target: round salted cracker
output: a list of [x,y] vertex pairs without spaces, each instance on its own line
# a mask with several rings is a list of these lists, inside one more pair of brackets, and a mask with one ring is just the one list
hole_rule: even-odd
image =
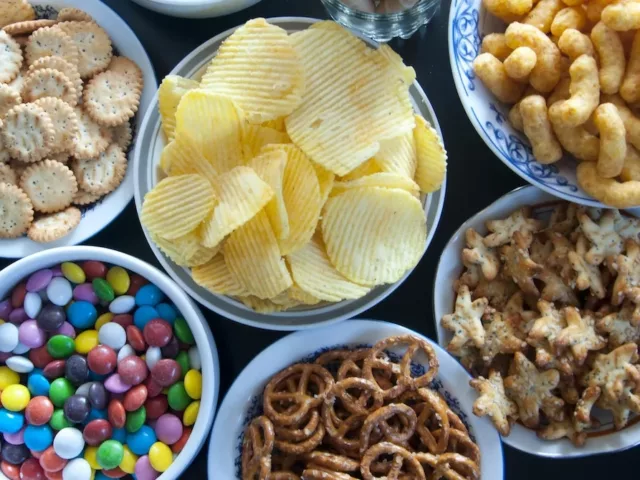
[[75,65],[78,64],[79,55],[77,46],[71,38],[62,30],[58,28],[60,24],[51,27],[41,28],[33,33],[30,37],[25,49],[27,63],[30,65],[40,58],[50,56],[55,56],[60,57]]
[[4,121],[4,126],[1,131],[2,135],[2,140],[6,149],[12,157],[23,162],[35,162],[44,158],[50,151],[54,141],[54,129],[52,121],[48,114],[39,106],[32,104],[21,104],[11,109],[6,115]]
[[133,136],[131,127],[130,122],[126,122],[118,126],[111,128],[112,136],[112,142],[116,144],[126,153],[128,149],[131,144]]
[[87,192],[99,195],[104,195],[116,189],[120,184],[125,175],[127,167],[127,161],[125,156],[121,149],[115,144],[111,144],[105,152],[95,159],[85,160],[74,160],[73,165],[73,170],[77,179],[80,188]]
[[87,13],[77,8],[68,7],[66,8],[62,8],[58,13],[58,20],[62,22],[63,21],[94,21],[93,17]]
[[9,165],[4,163],[0,163],[0,183],[6,183],[12,185],[18,185],[18,177],[14,170]]
[[98,157],[101,153],[105,151],[111,142],[112,134],[109,128],[96,124],[86,111],[76,106],[75,111],[78,122],[78,134],[75,139],[73,147],[71,151],[72,155],[80,159],[90,159]]
[[47,213],[59,211],[71,205],[73,198],[77,192],[78,188],[78,184],[71,170],[64,164],[51,160],[45,160],[29,167],[23,172],[20,178],[20,186],[30,199],[36,211]]
[[138,84],[140,89],[142,89],[144,83],[142,71],[137,64],[127,57],[121,56],[114,56],[109,65],[107,70],[123,74],[133,81]]
[[0,238],[14,238],[22,235],[27,231],[33,220],[34,211],[31,203],[28,197],[19,187],[5,183],[0,183]]
[[71,80],[64,74],[58,70],[50,69],[38,69],[28,74],[25,80],[22,91],[22,95],[25,100],[29,102],[33,102],[41,98],[51,97],[61,99],[72,106],[77,105],[78,96]]
[[48,97],[39,99],[33,103],[43,108],[50,117],[52,121],[54,129],[54,143],[51,149],[51,153],[65,152],[72,148],[74,140],[78,134],[78,121],[73,108],[67,103],[57,98]]
[[28,237],[35,242],[44,243],[55,241],[67,235],[79,225],[81,218],[81,211],[75,207],[70,207],[59,212],[41,216],[34,220],[27,232]]
[[16,77],[12,82],[11,82],[7,84],[16,91],[21,92],[24,84],[24,80],[27,74],[27,70],[21,70]]
[[53,69],[63,73],[65,75],[71,80],[76,91],[78,100],[81,98],[83,89],[83,82],[77,70],[77,66],[60,57],[50,56],[46,57],[43,57],[34,62],[29,68],[28,72],[31,73],[36,70],[43,69]]
[[126,122],[136,114],[140,101],[140,90],[135,81],[125,74],[111,71],[106,71],[95,76],[86,86],[84,93],[84,106],[90,115],[97,123],[108,126],[116,126]]
[[28,20],[11,24],[4,27],[2,29],[10,35],[15,37],[21,35],[28,35],[32,33],[41,28],[53,26],[59,22],[57,20],[43,19],[37,20]]
[[82,78],[88,78],[96,74],[105,70],[108,66],[112,57],[112,47],[111,40],[108,35],[100,26],[93,22],[83,21],[84,22],[73,21],[71,22],[62,22],[52,28],[58,29],[66,33],[73,41],[79,51],[78,70]]
[[3,118],[7,112],[17,105],[21,104],[22,100],[18,91],[6,84],[0,84],[0,118]]
[[27,0],[2,0],[0,3],[0,27],[1,27],[18,22],[26,21],[35,19],[36,15],[34,10]]
[[74,197],[73,204],[81,206],[88,205],[94,203],[100,199],[103,196],[99,194],[93,194],[85,191],[81,189],[80,188]]
[[9,83],[13,81],[20,71],[23,60],[22,51],[20,45],[9,35],[5,31],[0,31],[0,83]]

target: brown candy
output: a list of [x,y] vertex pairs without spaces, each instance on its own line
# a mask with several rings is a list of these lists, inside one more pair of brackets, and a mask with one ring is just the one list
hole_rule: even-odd
[[98,446],[104,441],[110,438],[112,434],[112,427],[108,420],[100,419],[95,419],[88,423],[84,428],[83,433],[83,437],[87,444],[91,446]]
[[125,424],[126,420],[126,412],[124,406],[122,402],[116,399],[112,399],[109,404],[107,410],[108,419],[111,424],[114,428],[123,428]]
[[3,460],[0,464],[0,470],[11,480],[20,480],[20,470],[19,466],[11,464]]
[[45,476],[45,472],[40,465],[37,459],[33,458],[29,458],[24,462],[20,468],[19,474],[20,480],[44,480]]
[[40,457],[39,462],[41,466],[45,472],[59,472],[66,466],[67,462],[65,459],[63,459],[56,454],[52,446],[44,451]]
[[118,467],[116,467],[116,468],[108,470],[102,470],[101,472],[106,476],[110,478],[121,478],[125,476],[126,474],[123,470]]
[[171,446],[171,449],[174,454],[176,454],[180,453],[189,439],[189,438],[191,434],[191,428],[184,428],[183,433],[179,440]]
[[66,364],[65,360],[53,360],[46,365],[43,370],[43,374],[47,379],[53,380],[64,376],[65,372],[65,364]]
[[97,345],[88,353],[87,359],[89,368],[94,372],[100,375],[105,375],[111,373],[116,368],[117,360],[117,355],[113,349],[105,345]]
[[150,374],[144,382],[144,384],[147,388],[148,398],[153,398],[161,394],[163,389],[163,385],[158,384]]
[[133,325],[131,325],[126,327],[127,340],[134,350],[141,352],[146,350],[146,345],[143,334],[139,328]]
[[[137,385],[126,392],[124,396],[123,403],[125,410],[129,412],[134,411],[140,408],[146,402],[148,394],[147,389],[144,385]],[[147,411],[147,418],[149,415]]]
[[49,354],[46,344],[40,347],[29,350],[29,358],[36,368],[44,369],[45,366],[55,359]]
[[123,382],[129,385],[138,385],[146,379],[148,374],[148,369],[144,360],[134,355],[127,356],[119,362],[117,370]]
[[166,321],[161,319],[151,319],[144,327],[143,333],[145,341],[151,346],[162,347],[166,346],[170,341],[173,335],[172,328],[170,324]]
[[135,296],[139,289],[143,286],[149,282],[143,277],[137,274],[132,274],[130,278],[130,285],[126,295]]
[[161,359],[155,364],[151,370],[151,375],[154,381],[163,387],[167,387],[175,383],[181,377],[181,367],[174,359]]
[[105,278],[107,273],[107,268],[105,264],[98,261],[91,260],[83,262],[82,268],[86,276],[90,281],[96,278]]
[[111,321],[120,325],[125,329],[130,326],[133,325],[133,319],[132,315],[128,314],[117,314],[119,315],[115,315]]
[[26,289],[26,283],[21,283],[17,286],[16,286],[12,292],[11,300],[11,304],[13,308],[17,308],[22,307],[27,292]]
[[145,403],[146,414],[147,418],[153,420],[158,418],[162,415],[167,412],[168,408],[168,403],[166,395],[159,395],[152,398],[148,398]]

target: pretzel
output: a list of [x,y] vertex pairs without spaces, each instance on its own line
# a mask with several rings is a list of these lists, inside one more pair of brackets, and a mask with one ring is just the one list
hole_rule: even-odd
[[271,470],[271,454],[273,450],[275,437],[273,425],[267,417],[263,416],[254,419],[246,428],[243,441],[242,456],[242,476],[243,480],[254,480],[256,477],[261,480],[267,480]]
[[[360,452],[363,453],[370,446],[370,439],[374,428],[379,428],[385,439],[395,444],[406,444],[416,430],[417,418],[416,414],[412,408],[404,404],[390,404],[375,411],[366,418],[360,433]],[[405,428],[395,429],[389,425],[388,421],[394,416],[399,416]]]
[[345,473],[332,471],[313,465],[309,465],[310,468],[305,469],[302,474],[302,480],[358,480],[350,475]]
[[464,456],[456,453],[446,453],[438,456],[433,475],[429,478],[432,480],[439,480],[443,479],[450,480],[463,480],[476,479],[480,478],[480,473],[478,465],[475,462]]
[[[421,465],[415,457],[407,450],[397,445],[387,442],[381,442],[369,448],[362,458],[361,469],[362,476],[364,480],[373,480],[380,479],[397,480],[404,474],[408,475],[410,473],[404,470],[405,465],[412,475],[408,477],[417,480],[426,480],[426,476]],[[388,455],[393,457],[389,471],[384,477],[375,477],[371,470],[372,463],[380,457]]]
[[313,410],[302,422],[301,429],[297,426],[289,427],[274,426],[274,429],[276,436],[285,440],[292,442],[302,442],[310,437],[317,431],[320,420],[320,415],[317,410]]
[[323,424],[319,423],[316,429],[311,436],[298,442],[286,440],[279,440],[276,438],[274,446],[284,453],[299,454],[307,453],[312,451],[321,444],[325,434],[325,428]]
[[309,453],[304,456],[305,461],[316,466],[338,472],[354,472],[359,470],[361,463],[345,456],[321,451],[315,451]]
[[[448,406],[441,396],[431,390],[425,389],[419,389],[418,393],[423,402],[417,406],[420,411],[417,419],[416,432],[424,446],[432,453],[437,454],[444,453],[448,447],[450,424],[447,413],[449,409]],[[441,432],[437,440],[429,427],[435,423]]]

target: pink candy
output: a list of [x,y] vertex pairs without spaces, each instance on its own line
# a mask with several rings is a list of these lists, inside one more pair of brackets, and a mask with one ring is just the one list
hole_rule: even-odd
[[155,432],[158,439],[168,445],[172,445],[178,441],[182,435],[183,431],[183,426],[181,420],[175,415],[168,413],[160,416],[157,420],[155,427]]
[[32,348],[37,348],[42,346],[46,343],[47,339],[46,333],[38,327],[36,320],[27,320],[19,326],[19,341],[26,346]]
[[148,454],[140,457],[137,461],[135,465],[135,475],[138,480],[155,480],[160,474],[152,468],[149,459]]
[[11,444],[15,445],[19,445],[24,444],[24,433],[25,427],[24,427],[17,432],[12,434],[6,433],[5,432],[4,437],[5,441]]
[[44,269],[38,271],[31,275],[27,281],[26,286],[27,292],[38,292],[46,288],[50,282],[53,277],[53,272],[49,269]]
[[74,300],[79,301],[86,301],[91,303],[95,305],[99,303],[99,300],[94,291],[92,284],[88,283],[84,283],[77,286],[73,289],[73,296]]
[[122,378],[116,373],[107,378],[104,383],[104,387],[110,392],[115,393],[123,393],[129,390],[132,386],[123,382]]
[[56,331],[55,334],[65,335],[75,339],[76,336],[76,332],[73,326],[69,323],[65,321]]

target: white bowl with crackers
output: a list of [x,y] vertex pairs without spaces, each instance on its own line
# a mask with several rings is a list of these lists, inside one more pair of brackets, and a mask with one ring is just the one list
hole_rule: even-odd
[[[272,474],[287,471],[298,474],[280,478],[353,478],[362,472],[362,478],[386,478],[382,456],[394,457],[396,476],[418,479],[439,478],[433,472],[438,469],[442,478],[477,478],[501,480],[504,474],[502,447],[499,437],[487,419],[474,417],[471,412],[473,391],[468,385],[468,375],[445,351],[421,335],[401,326],[385,322],[365,320],[349,320],[338,326],[294,333],[276,342],[259,354],[239,375],[224,398],[214,425],[209,448],[208,469],[210,478],[246,479],[255,477],[249,474],[265,462]],[[295,406],[284,411],[280,402],[287,394],[283,390],[283,385],[292,379],[300,388],[290,396],[297,398]],[[371,433],[379,423],[404,425],[397,430],[398,437],[394,439]],[[385,380],[390,368],[403,371],[390,382]],[[265,437],[264,447],[252,452],[260,438]],[[301,434],[293,438],[290,433],[297,430]],[[400,446],[411,445],[411,452]],[[301,376],[309,381],[297,383]],[[356,404],[367,404],[358,410]]]
[[636,343],[640,336],[640,300],[638,296],[640,251],[640,212],[594,209],[562,201],[532,186],[517,189],[507,194],[465,222],[452,237],[443,251],[434,282],[434,312],[439,343],[458,359],[474,377],[474,386],[480,393],[473,412],[492,419],[508,445],[532,454],[549,457],[578,457],[624,450],[640,444],[640,398],[632,392],[640,382],[640,366]]
[[104,228],[126,207],[133,195],[133,174],[128,165],[128,154],[157,84],[151,62],[135,34],[118,15],[98,0],[7,0],[0,5],[0,40],[6,48],[0,73],[0,209],[4,214],[0,220],[0,257],[18,258],[52,247],[73,245],[83,242]]
[[[269,20],[257,19],[213,38],[184,59],[164,81],[142,127],[135,155],[135,199],[150,246],[169,274],[203,305],[230,319],[261,328],[291,330],[312,327],[352,317],[378,303],[397,288],[418,263],[435,233],[444,201],[446,157],[434,113],[411,68],[404,65],[398,55],[385,45],[377,51],[335,23],[302,18],[278,18]],[[304,88],[302,58],[315,59],[314,49],[325,49],[324,65],[309,75]],[[358,80],[359,93],[355,100],[347,87],[328,91],[321,86],[328,78],[345,87]],[[361,112],[361,120],[348,121],[359,97],[371,105]],[[245,67],[255,65],[269,65],[245,81]],[[335,80],[350,75],[353,63],[361,66],[354,79]],[[339,95],[338,108],[319,109]],[[293,45],[297,38],[303,43],[300,57]],[[255,45],[258,37],[260,48],[248,47],[242,43]],[[277,62],[273,52],[283,55]]]
[[191,18],[211,18],[231,14],[253,6],[261,0],[132,0],[144,7],[159,13],[176,17]]
[[457,92],[471,122],[485,143],[502,162],[528,182],[560,198],[587,206],[625,208],[640,207],[640,17],[633,2],[601,2],[590,0],[569,6],[559,0],[536,2],[529,0],[455,0],[451,3],[449,21],[449,56]]

